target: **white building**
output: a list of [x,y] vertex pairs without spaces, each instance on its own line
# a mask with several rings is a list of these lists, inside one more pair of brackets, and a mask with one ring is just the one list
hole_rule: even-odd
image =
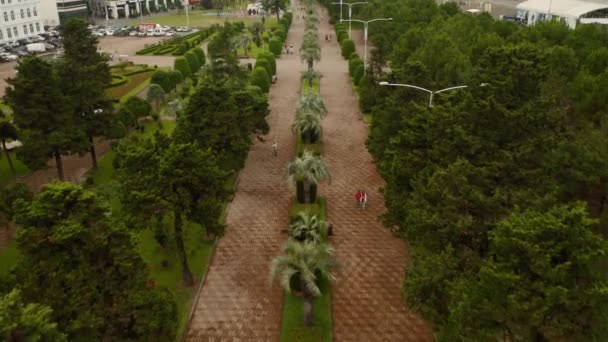
[[60,23],[64,23],[70,18],[74,17],[78,17],[82,18],[86,20],[88,15],[87,2],[86,0],[56,0],[56,4]]
[[40,0],[40,10],[42,17],[43,22],[45,26],[56,26],[60,24],[57,6],[57,0]]
[[529,25],[532,25],[539,21],[554,20],[558,20],[564,22],[571,28],[575,28],[578,23],[589,23],[608,24],[608,0],[596,0],[592,1],[574,0],[528,0],[517,5],[517,17]]
[[[146,0],[148,1],[140,0],[90,0],[90,8],[93,16],[105,18],[109,20],[121,18],[127,18],[139,15],[142,8],[145,8],[148,12],[152,12],[154,8],[159,9],[168,7],[167,6],[166,0]],[[174,0],[173,3],[175,3],[180,0]],[[182,1],[185,6],[186,1]]]
[[40,0],[0,0],[0,43],[4,43],[14,41],[28,37],[32,37],[44,32],[44,26],[41,11]]

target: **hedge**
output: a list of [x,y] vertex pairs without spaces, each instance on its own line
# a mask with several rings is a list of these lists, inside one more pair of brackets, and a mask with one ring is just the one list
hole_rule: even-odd
[[353,41],[349,39],[345,39],[345,40],[341,43],[342,55],[346,60],[354,51],[355,53],[355,46]]
[[188,62],[185,57],[177,57],[174,62],[174,69],[180,71],[184,78],[189,77],[192,73]]
[[269,42],[269,49],[276,57],[280,56],[283,49],[283,43],[277,38],[271,38]]
[[190,51],[189,51],[184,54],[184,55],[190,67],[191,73],[195,73],[199,70],[201,66],[199,60],[197,56],[194,52]]
[[174,85],[176,85],[182,82],[183,80],[183,76],[180,70],[170,70],[169,73],[170,78]]
[[273,75],[272,70],[272,68],[270,64],[266,59],[262,58],[258,58],[256,61],[254,68],[254,69],[258,67],[262,67],[266,70],[268,75],[270,76]]
[[252,85],[257,86],[265,93],[269,92],[270,84],[270,78],[265,68],[261,67],[256,67],[253,71],[251,77],[251,82],[250,82]]
[[269,62],[272,69],[272,75],[275,75],[276,73],[276,60],[274,54],[269,51],[262,51],[258,53],[257,58],[258,59],[262,58],[267,60]]
[[197,46],[190,50],[196,54],[199,60],[200,65],[202,66],[206,64],[206,57],[204,52],[201,48]]
[[353,81],[355,85],[359,85],[360,80],[364,74],[365,70],[364,71],[365,66],[362,64],[361,64],[357,66],[354,72]]
[[363,61],[357,57],[358,58],[351,59],[348,64],[349,74],[352,78],[358,65],[363,65]]
[[128,78],[122,75],[112,75],[112,79],[111,84],[106,88],[116,87],[127,83],[128,79]]
[[166,71],[162,70],[156,70],[152,75],[150,83],[157,84],[162,87],[162,89],[166,92],[164,93],[169,93],[174,87],[170,74]]

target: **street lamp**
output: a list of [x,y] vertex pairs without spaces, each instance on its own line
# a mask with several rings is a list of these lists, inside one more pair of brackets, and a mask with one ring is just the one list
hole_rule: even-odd
[[348,4],[349,10],[349,28],[348,33],[349,39],[353,39],[351,37],[351,28],[352,10],[352,6],[359,4],[366,4],[369,2],[357,2],[353,3],[346,3],[347,6]]
[[[467,85],[451,87],[442,89],[437,91],[433,91],[428,89],[412,85],[406,84],[400,84],[390,83],[385,81],[381,81],[378,85],[385,86],[393,86],[413,88],[427,92],[430,94],[429,107],[433,107],[432,106],[434,94],[460,89],[469,87]],[[484,87],[490,84],[487,83],[481,83],[479,86]]]
[[340,5],[340,21],[342,21],[342,10],[343,0],[340,0],[340,2],[334,2],[331,4]]
[[377,19],[373,19],[366,21],[355,19],[341,20],[341,22],[343,21],[347,21],[351,22],[353,21],[360,22],[364,24],[364,75],[366,75],[367,63],[367,51],[368,29],[368,24],[375,21],[391,21],[394,19],[392,18],[375,18]]
[[183,1],[185,2],[185,11],[187,23],[188,28],[190,26],[189,17],[188,7],[189,5],[189,0],[188,0]]

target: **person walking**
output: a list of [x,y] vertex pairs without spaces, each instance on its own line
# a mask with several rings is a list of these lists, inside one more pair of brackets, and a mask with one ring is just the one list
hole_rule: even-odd
[[355,195],[355,197],[357,205],[358,206],[360,207],[362,202],[362,198],[363,194],[361,190],[358,190]]
[[278,145],[276,141],[273,141],[272,146],[273,151],[273,155],[276,156],[278,155]]
[[290,54],[293,54],[294,52],[293,44],[290,44],[289,51]]
[[362,198],[361,202],[362,206],[362,209],[365,209],[367,205],[368,197],[366,192],[363,192],[362,194]]

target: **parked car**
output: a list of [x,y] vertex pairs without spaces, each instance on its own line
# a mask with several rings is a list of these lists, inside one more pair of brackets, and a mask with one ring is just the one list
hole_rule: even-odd
[[8,61],[16,61],[18,58],[18,56],[13,54],[5,53],[0,53],[0,57],[1,57]]
[[105,33],[107,36],[111,36],[114,35],[115,31],[110,29],[109,29],[105,31]]
[[101,37],[105,36],[105,32],[99,31],[94,31],[92,34],[94,35],[92,36]]
[[14,42],[10,42],[9,45],[9,46],[14,48],[15,47],[19,47],[20,45],[20,43],[16,41],[12,41]]
[[140,37],[144,37],[146,36],[146,32],[138,32],[137,36]]
[[139,32],[134,30],[129,32],[129,36],[136,36],[140,33]]

